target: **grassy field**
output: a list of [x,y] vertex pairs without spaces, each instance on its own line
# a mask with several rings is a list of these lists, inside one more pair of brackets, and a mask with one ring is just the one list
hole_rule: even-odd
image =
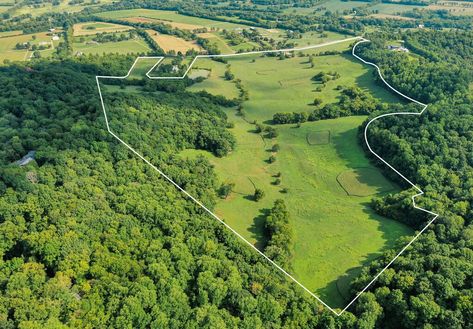
[[468,16],[472,16],[473,14],[473,3],[469,1],[440,1],[435,4],[432,4],[427,7],[428,10],[445,10],[449,12],[450,14],[455,15],[461,16],[463,15]]
[[222,54],[229,54],[234,53],[234,49],[232,49],[220,35],[216,32],[213,32],[209,33],[201,33],[197,35],[202,38],[207,39],[212,43],[216,44],[218,48]]
[[169,22],[189,24],[194,25],[201,26],[209,28],[222,29],[232,29],[244,26],[242,24],[238,24],[216,21],[203,18],[182,15],[174,11],[157,10],[141,9],[132,9],[130,10],[122,10],[99,13],[98,16],[106,18],[111,18],[118,19],[122,18],[139,17],[143,17],[162,20]]
[[226,68],[225,64],[206,58],[201,58],[203,59],[198,59],[194,65],[189,72],[190,75],[192,75],[194,71],[198,71],[201,69],[205,69],[210,71],[209,77],[207,79],[200,83],[195,84],[188,89],[191,91],[198,91],[205,90],[210,93],[217,95],[223,95],[228,98],[231,99],[238,97],[238,91],[233,82],[224,79],[224,73]]
[[[87,7],[90,8],[96,7],[108,3],[110,3],[114,0],[100,0],[100,3],[94,4],[89,3],[75,4],[70,4],[70,0],[61,0],[58,5],[53,5],[49,2],[44,2],[38,7],[34,7],[33,5],[29,5],[21,6],[17,8],[10,13],[12,17],[27,14],[31,15],[34,17],[36,17],[46,13],[65,13],[63,12],[72,13],[78,12]],[[15,1],[6,1],[10,3]]]
[[[1,37],[0,40],[0,64],[2,64],[4,60],[19,61],[28,60],[33,52],[25,49],[15,49],[15,45],[18,43],[30,42],[33,46],[34,44],[39,45],[43,43],[53,44],[52,48],[40,51],[42,57],[48,57],[52,55],[56,46],[57,46],[60,41],[52,41],[50,36],[45,32],[39,32],[41,33],[26,34]],[[33,36],[36,36],[36,39],[33,39]]]
[[[248,55],[226,58],[231,66],[231,71],[242,80],[244,86],[249,90],[250,100],[246,102],[244,108],[248,120],[256,120],[260,122],[264,122],[272,118],[273,114],[279,112],[293,112],[312,111],[314,106],[310,105],[316,97],[322,99],[326,103],[335,102],[341,93],[336,89],[338,85],[346,86],[357,85],[366,90],[370,91],[375,97],[394,102],[400,101],[396,96],[374,83],[371,69],[365,66],[348,54],[343,55],[321,56],[315,57],[315,64],[312,69],[307,57],[297,57],[280,60],[273,57],[261,57],[261,55]],[[326,87],[320,92],[314,91],[318,85],[311,80],[314,75],[321,72],[337,71],[342,76],[338,79],[327,82]],[[213,75],[210,80],[202,82],[201,88],[211,87],[208,92],[218,93],[218,80],[223,81],[218,75]],[[207,64],[213,62],[207,59],[198,59],[194,65],[207,68]],[[348,50],[348,43],[334,46],[335,48]],[[324,47],[309,52],[314,53],[324,51],[332,48]],[[225,83],[225,94],[228,94],[229,83]],[[194,85],[193,89],[199,89],[199,85]],[[212,64],[215,68],[219,64]],[[260,111],[263,107],[266,111]]]
[[161,48],[166,52],[172,50],[185,54],[187,50],[193,49],[199,51],[203,49],[194,41],[189,41],[170,35],[165,34],[161,34],[153,30],[145,30]]
[[100,44],[89,44],[77,42],[73,42],[73,47],[74,53],[80,52],[86,55],[91,54],[100,54],[117,53],[121,54],[136,53],[146,53],[152,51],[147,44],[143,39],[139,38],[135,39],[121,41],[117,42],[111,42]]
[[180,23],[175,22],[168,20],[157,19],[153,18],[143,17],[128,17],[123,19],[130,22],[139,23],[163,23],[171,25],[172,27],[184,30],[193,30],[203,28],[203,26],[194,24]]
[[[371,165],[357,141],[358,127],[366,117],[351,117],[307,123],[298,128],[293,125],[277,125],[279,136],[272,141],[254,132],[253,120],[260,122],[268,121],[274,112],[310,111],[313,107],[308,103],[316,96],[322,99],[324,103],[335,102],[339,95],[336,85],[349,86],[356,85],[370,92],[376,97],[388,102],[400,102],[398,98],[374,83],[371,70],[347,55],[316,56],[314,68],[310,67],[305,56],[282,60],[276,58],[252,56],[231,57],[227,58],[233,72],[243,83],[249,91],[250,99],[243,103],[246,121],[233,110],[228,111],[229,120],[236,124],[231,130],[237,139],[237,149],[227,157],[216,158],[206,152],[191,150],[182,151],[181,157],[205,156],[212,162],[221,181],[235,183],[235,188],[230,197],[217,203],[216,213],[246,238],[260,248],[266,243],[262,231],[264,209],[268,209],[278,197],[285,200],[291,214],[296,238],[292,274],[310,289],[334,306],[342,306],[348,297],[347,286],[350,279],[359,273],[360,266],[365,265],[377,257],[384,248],[392,247],[398,237],[411,234],[411,230],[399,222],[378,216],[368,207],[372,196],[394,191],[398,188],[388,181]],[[200,84],[193,85],[190,90],[204,90],[229,97],[235,95],[236,89],[232,82],[223,80],[224,64],[205,59],[196,61],[196,67],[211,69],[212,75]],[[311,77],[319,71],[338,71],[341,77],[337,80],[329,82],[322,93],[315,93]],[[255,186],[265,191],[265,198],[259,202],[252,201]],[[268,162],[272,147],[276,142],[280,147],[273,164]],[[281,185],[275,185],[277,173],[281,173]],[[284,188],[288,189],[288,193],[282,193]]]
[[107,33],[116,32],[120,32],[127,31],[133,29],[132,27],[128,26],[103,22],[86,22],[84,23],[78,23],[73,26],[73,35],[75,36],[94,35],[98,33],[102,33],[107,32]]
[[20,30],[16,30],[18,31],[8,31],[0,32],[0,38],[12,36],[19,35],[23,34],[22,33],[22,31]]
[[[242,103],[246,118],[237,114],[236,109],[227,109],[227,114],[234,127],[230,129],[238,141],[235,150],[225,157],[217,158],[207,152],[192,150],[183,150],[179,156],[193,158],[202,154],[212,163],[221,182],[230,182],[236,184],[228,199],[218,201],[215,213],[257,247],[262,249],[266,243],[263,231],[264,213],[279,198],[284,199],[291,215],[291,223],[295,232],[295,247],[291,273],[303,284],[334,307],[343,307],[349,297],[348,286],[350,279],[359,274],[360,268],[379,256],[384,249],[393,247],[397,238],[412,234],[411,229],[401,223],[376,215],[369,206],[372,196],[397,191],[398,187],[387,181],[369,161],[358,143],[358,128],[367,117],[350,117],[314,122],[307,122],[298,128],[294,125],[277,125],[279,136],[271,140],[255,132],[255,126],[252,121],[266,122],[277,111],[289,112],[313,109],[308,103],[316,96],[322,99],[324,103],[335,102],[340,93],[335,89],[338,84],[345,86],[357,85],[388,102],[399,102],[399,99],[374,83],[371,70],[346,55],[314,56],[314,68],[310,67],[306,57],[298,57],[282,60],[275,57],[243,56],[227,58],[231,70],[249,91],[249,100]],[[239,95],[235,83],[224,79],[226,64],[206,59],[198,59],[189,74],[208,76],[205,80],[190,87],[190,91],[205,90],[231,98]],[[322,92],[317,94],[310,78],[319,71],[338,71],[342,77],[328,84]],[[150,60],[139,64],[133,74],[143,74],[154,63]],[[266,195],[261,201],[255,202],[252,197],[255,187],[263,189]],[[276,153],[272,151],[273,144],[278,144],[280,148]],[[272,155],[276,155],[276,161],[271,163],[267,160]],[[139,88],[135,87],[125,92],[139,92]],[[109,90],[120,91],[119,87],[115,86]]]
[[[339,307],[344,305],[348,289],[346,276],[351,278],[359,273],[359,267],[367,264],[378,256],[384,248],[392,247],[396,238],[413,233],[410,229],[396,221],[377,216],[368,206],[371,196],[359,197],[349,196],[337,182],[338,175],[355,167],[364,167],[376,171],[370,164],[357,142],[357,128],[365,117],[352,117],[308,123],[299,128],[288,125],[278,127],[280,134],[276,140],[270,141],[252,132],[255,127],[233,113],[229,113],[230,120],[236,124],[232,131],[237,139],[237,149],[227,157],[216,158],[205,152],[188,149],[180,154],[184,157],[193,157],[202,153],[212,162],[221,181],[235,183],[234,191],[228,199],[218,202],[215,212],[234,229],[261,249],[265,242],[262,230],[264,209],[269,209],[277,198],[284,199],[291,214],[292,224],[295,230],[295,249],[292,274],[303,284],[320,296],[332,306]],[[362,192],[367,188],[377,191],[392,185],[378,173],[373,180],[369,175],[359,177],[359,182],[355,182],[353,188],[360,187]],[[331,131],[331,142],[324,145],[308,145],[306,137],[309,132],[322,130]],[[269,149],[274,142],[281,146],[275,163],[268,165]],[[258,203],[251,199],[255,186],[265,191],[265,198]],[[281,173],[281,185],[274,185],[277,172]],[[289,193],[281,193],[283,188],[287,188]]]

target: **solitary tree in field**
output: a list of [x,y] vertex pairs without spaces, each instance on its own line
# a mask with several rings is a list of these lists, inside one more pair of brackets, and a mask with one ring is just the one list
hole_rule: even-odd
[[257,202],[262,199],[265,195],[264,191],[262,189],[256,188],[254,194],[254,200]]
[[233,183],[227,183],[221,185],[218,191],[219,196],[223,199],[225,199],[229,196],[233,189],[235,184]]

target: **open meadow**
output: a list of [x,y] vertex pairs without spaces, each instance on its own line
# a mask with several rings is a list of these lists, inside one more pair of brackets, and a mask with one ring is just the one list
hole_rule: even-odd
[[99,33],[124,32],[133,29],[133,28],[129,26],[109,23],[103,22],[86,22],[84,23],[78,23],[73,26],[73,35],[76,36],[93,35]]
[[[93,40],[98,34],[89,34],[85,35],[75,36],[72,44],[74,53],[76,55],[81,54],[85,55],[92,54],[105,54],[110,53],[127,54],[131,53],[138,54],[149,52],[151,49],[145,40],[140,35],[135,35],[131,38],[126,40],[103,42],[97,42]],[[115,35],[128,35],[130,34],[126,30]]]
[[[243,103],[244,117],[234,109],[227,109],[226,113],[233,127],[229,129],[236,138],[236,148],[227,156],[218,158],[205,151],[187,149],[178,154],[184,158],[205,157],[212,163],[221,183],[233,183],[234,187],[228,197],[219,201],[214,212],[257,247],[264,250],[267,238],[264,232],[265,214],[277,199],[283,199],[289,210],[295,237],[290,272],[303,284],[334,307],[343,306],[349,298],[348,282],[359,273],[361,268],[380,256],[383,250],[393,247],[399,237],[412,234],[412,230],[397,221],[376,215],[369,205],[373,197],[400,190],[397,186],[386,179],[368,160],[358,141],[358,128],[367,116],[355,116],[304,123],[299,127],[294,124],[271,125],[272,115],[277,112],[297,112],[313,110],[312,100],[317,96],[326,104],[336,102],[340,95],[339,84],[346,87],[357,86],[386,103],[396,103],[401,100],[375,83],[371,70],[346,54],[314,56],[330,47],[305,52],[292,58],[249,56],[227,57],[227,64],[204,58],[197,60],[189,74],[191,78],[204,77],[203,81],[188,87],[189,92],[203,90],[230,98],[238,98],[239,91],[235,82],[224,79],[225,70],[229,69],[249,92],[249,99]],[[320,92],[315,91],[317,86],[311,78],[320,71],[337,71],[341,77],[327,83]],[[273,139],[255,131],[254,119],[277,128],[278,136]],[[150,59],[138,65],[133,75],[142,74],[153,65]],[[139,87],[132,86],[123,89],[106,87],[105,90],[139,93]],[[255,187],[264,190],[264,197],[257,203],[253,197]],[[350,50],[347,43],[334,48]],[[312,66],[305,53],[313,55]],[[272,149],[276,143],[279,150]],[[269,160],[272,155],[276,161]]]
[[142,9],[132,9],[130,10],[123,10],[104,12],[97,14],[99,17],[116,19],[128,19],[136,17],[141,17],[161,20],[173,24],[180,23],[202,27],[205,27],[209,29],[232,29],[244,26],[245,25],[213,20],[190,16],[182,15],[174,11]]

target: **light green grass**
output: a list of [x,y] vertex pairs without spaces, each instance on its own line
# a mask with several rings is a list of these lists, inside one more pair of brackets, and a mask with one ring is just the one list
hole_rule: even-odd
[[337,180],[346,193],[351,196],[369,196],[374,194],[392,191],[394,188],[390,182],[383,180],[383,176],[378,170],[371,168],[357,168],[341,172],[337,177]]
[[[359,273],[359,267],[367,264],[378,256],[384,248],[392,247],[397,237],[413,233],[410,229],[401,223],[378,216],[368,206],[371,197],[350,197],[335,180],[340,173],[359,166],[373,169],[357,142],[357,128],[366,117],[350,117],[303,124],[301,128],[295,128],[291,125],[278,126],[280,134],[276,140],[270,141],[252,132],[255,127],[229,112],[230,120],[237,124],[231,130],[237,139],[237,149],[225,158],[216,158],[203,151],[187,150],[181,153],[182,157],[192,157],[204,153],[212,162],[221,181],[235,183],[234,191],[228,199],[218,202],[215,212],[234,229],[260,248],[264,245],[262,209],[269,209],[277,198],[284,198],[290,212],[295,233],[295,249],[292,274],[303,284],[333,306],[340,307],[346,302],[343,297],[347,292],[347,279],[343,277],[350,270],[349,279]],[[331,131],[332,140],[330,144],[314,146],[307,143],[306,136],[313,131]],[[391,184],[378,174],[375,179],[369,182],[368,186],[376,191]],[[266,162],[270,154],[268,150],[274,142],[282,147],[276,155],[277,161],[271,165]],[[259,203],[251,199],[255,186],[264,190],[266,195]],[[282,173],[280,186],[272,185],[278,172]],[[289,188],[287,195],[280,192],[282,188]],[[338,278],[344,279],[337,288]]]
[[131,72],[130,71],[129,79],[147,79],[145,75],[158,61],[160,59],[154,58],[140,58],[136,63]]
[[330,131],[326,130],[324,131],[309,131],[307,134],[306,139],[308,144],[311,145],[324,145],[330,143]]
[[133,9],[129,10],[122,10],[106,12],[96,14],[100,17],[117,19],[121,18],[134,17],[139,16],[157,19],[173,21],[173,22],[191,24],[200,25],[208,28],[231,29],[244,26],[245,25],[216,21],[203,18],[182,15],[174,11],[159,10],[139,9]]
[[[212,162],[221,181],[235,183],[234,191],[228,198],[219,202],[215,210],[230,226],[259,248],[263,248],[265,243],[262,226],[264,222],[263,210],[270,208],[277,198],[284,199],[290,212],[295,233],[295,250],[291,272],[300,282],[320,296],[332,306],[339,307],[344,305],[348,296],[348,281],[359,273],[360,267],[368,264],[385,249],[393,246],[397,238],[413,233],[408,227],[396,221],[377,216],[368,205],[373,195],[397,189],[371,165],[358,142],[358,128],[367,117],[352,117],[304,123],[299,129],[292,125],[277,125],[279,136],[271,141],[254,132],[255,127],[251,121],[266,122],[277,112],[310,111],[314,107],[308,104],[317,96],[325,103],[336,102],[340,92],[334,89],[339,84],[346,87],[356,85],[370,92],[376,97],[388,102],[399,102],[398,98],[374,83],[372,71],[347,55],[316,56],[314,69],[310,68],[305,56],[282,60],[272,57],[244,56],[227,58],[233,72],[249,90],[250,100],[243,103],[246,119],[236,115],[236,111],[228,110],[229,120],[236,124],[231,130],[237,140],[236,149],[226,157],[216,158],[206,152],[191,150],[181,152],[182,157],[194,157],[202,153]],[[208,82],[209,91],[216,94],[227,94],[231,83],[216,75],[200,84],[192,85],[191,90],[205,89]],[[338,71],[341,79],[329,82],[322,93],[315,93],[311,77],[321,71]],[[344,181],[354,193],[359,192],[363,197],[348,195],[336,179],[340,174],[352,171],[357,168],[368,168]],[[252,200],[255,186],[264,190],[266,196],[259,203]],[[281,146],[276,155],[276,162],[269,164],[267,160],[272,153],[270,149],[275,142]],[[281,172],[281,185],[275,185],[276,175]],[[206,62],[198,60],[195,65],[204,67]],[[223,72],[225,64],[215,63]],[[287,187],[288,193],[280,192]]]
[[[117,53],[121,54],[138,53],[147,53],[151,50],[146,42],[140,38],[136,38],[138,39],[133,39],[116,42],[109,42],[96,45],[94,44],[86,44],[86,42],[74,42],[73,47],[74,53],[81,52],[86,55],[91,54],[98,54]],[[74,40],[79,40],[76,36]]]
[[[391,102],[400,102],[399,98],[374,82],[371,68],[363,65],[349,54],[344,55],[336,55],[315,57],[315,67],[311,68],[307,57],[298,57],[282,60],[272,57],[261,57],[261,55],[248,55],[226,58],[231,66],[231,71],[242,80],[244,86],[249,90],[250,100],[244,103],[244,108],[248,120],[256,120],[261,123],[271,119],[276,112],[309,112],[314,109],[313,102],[314,98],[320,98],[326,103],[336,102],[341,92],[336,89],[338,85],[347,86],[357,85],[371,93],[376,97]],[[319,86],[310,79],[320,71],[326,72],[337,71],[342,76],[338,79],[328,82],[322,92],[315,92],[315,88]],[[212,87],[209,92],[218,93],[219,80],[208,82]],[[348,50],[348,43],[341,45],[335,45],[340,49]],[[330,47],[317,48],[317,52],[329,50]],[[194,65],[199,66],[202,60],[198,59]],[[207,88],[205,80],[202,84],[203,88]],[[222,92],[227,91],[222,83]],[[194,85],[193,89],[198,89],[198,85]],[[224,81],[222,77],[219,81]]]
[[210,93],[216,95],[222,95],[230,99],[238,97],[238,91],[233,82],[225,80],[223,76],[226,69],[225,64],[207,58],[197,59],[192,69],[188,72],[192,75],[194,71],[198,71],[200,69],[206,69],[210,71],[209,77],[202,82],[192,85],[189,89],[189,91],[198,91],[205,90]]

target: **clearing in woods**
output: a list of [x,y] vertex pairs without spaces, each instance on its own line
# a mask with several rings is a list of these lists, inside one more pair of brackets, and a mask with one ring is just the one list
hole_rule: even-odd
[[[235,183],[231,196],[219,201],[214,212],[247,240],[263,251],[266,241],[264,230],[265,213],[277,199],[284,199],[291,216],[291,224],[295,231],[294,254],[291,260],[291,274],[306,287],[333,307],[343,307],[352,297],[348,291],[348,282],[366,265],[379,256],[384,249],[394,247],[399,237],[413,234],[412,230],[402,223],[375,214],[369,205],[371,198],[400,189],[389,181],[368,160],[358,141],[358,128],[367,116],[355,116],[304,123],[299,127],[293,124],[283,125],[271,125],[271,117],[278,112],[309,112],[315,108],[312,104],[314,97],[320,98],[324,104],[335,103],[340,95],[339,84],[345,87],[356,86],[389,104],[403,101],[374,82],[371,69],[344,52],[349,50],[349,44],[345,43],[322,48],[296,52],[296,56],[282,60],[275,56],[249,55],[225,57],[227,64],[199,57],[188,76],[203,77],[203,81],[188,87],[189,91],[205,90],[210,93],[236,99],[240,93],[234,81],[225,80],[224,74],[227,67],[248,91],[249,97],[242,105],[244,117],[235,109],[225,109],[229,119],[234,125],[230,130],[238,141],[235,150],[223,158],[218,158],[205,151],[190,149],[183,150],[179,155],[184,158],[205,157],[212,163],[221,183]],[[321,91],[316,91],[318,86],[312,79],[318,72],[337,71],[340,77],[325,84]],[[275,127],[279,134],[271,139],[255,131],[255,121]],[[266,196],[256,203],[253,198],[255,187],[262,189]],[[139,85],[123,89],[111,88],[114,92],[140,92]],[[109,115],[118,117],[120,109],[109,109]],[[144,72],[153,65],[139,65],[135,68]],[[343,53],[326,54],[326,50],[337,50]],[[276,157],[276,162],[267,161],[272,154]],[[280,147],[277,151],[272,150],[275,143]],[[313,56],[313,66],[309,61],[309,55]]]

